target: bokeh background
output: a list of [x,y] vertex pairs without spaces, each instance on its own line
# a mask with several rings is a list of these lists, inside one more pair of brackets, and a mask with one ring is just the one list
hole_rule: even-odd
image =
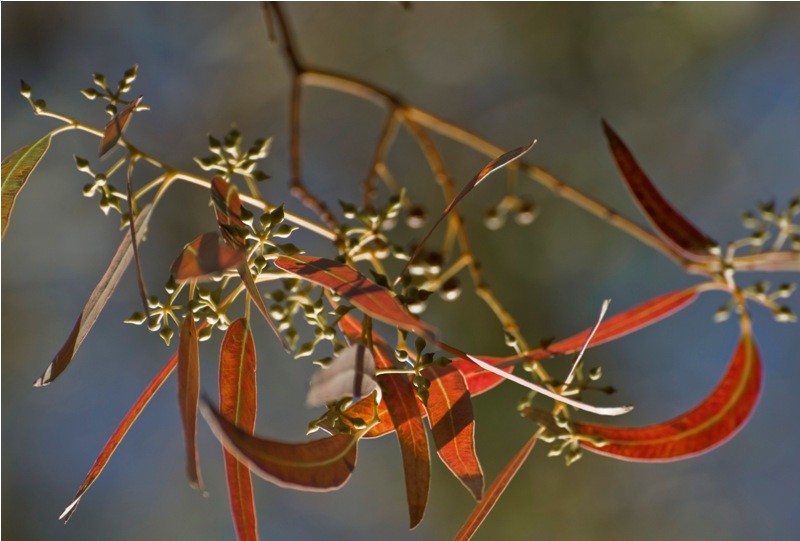
[[[798,5],[730,4],[415,4],[406,12],[397,4],[286,4],[304,60],[375,82],[508,148],[539,138],[529,159],[630,217],[643,222],[619,180],[598,125],[603,116],[615,126],[669,199],[710,235],[725,242],[743,236],[739,213],[773,197],[782,204],[800,189],[800,12]],[[54,385],[38,390],[30,386],[57,351],[120,240],[117,218],[105,218],[80,191],[87,178],[75,170],[72,153],[94,159],[98,141],[88,135],[60,136],[20,197],[2,248],[2,524],[8,540],[233,539],[219,446],[201,420],[200,454],[209,497],[203,498],[186,484],[174,376],[146,409],[67,527],[56,520],[115,425],[172,351],[143,329],[121,323],[139,305],[133,274],[128,273],[68,371]],[[176,166],[196,170],[191,156],[205,155],[206,134],[221,135],[235,124],[248,140],[275,135],[267,194],[298,212],[306,211],[286,195],[288,77],[277,51],[269,46],[258,3],[2,3],[2,156],[53,129],[54,121],[35,118],[17,90],[23,77],[50,107],[100,126],[106,121],[99,105],[79,95],[98,70],[115,82],[131,64],[141,65],[134,92],[143,94],[153,112],[138,114],[128,134],[129,140]],[[539,446],[475,538],[482,539],[639,540],[764,540],[797,538],[800,503],[800,431],[797,427],[800,336],[797,325],[776,324],[764,309],[753,307],[754,324],[766,367],[763,399],[749,425],[726,446],[694,460],[664,465],[627,464],[589,455],[569,469]],[[539,201],[541,216],[531,227],[510,224],[496,233],[483,229],[480,216],[501,193],[503,181],[486,183],[462,205],[489,283],[532,341],[570,334],[593,323],[602,298],[612,298],[611,313],[694,282],[664,257],[525,180],[520,190]],[[393,437],[362,444],[357,471],[343,490],[329,494],[297,493],[255,481],[261,536],[266,539],[446,539],[456,533],[474,503],[435,457],[429,507],[423,524],[409,533],[399,449]],[[676,317],[625,340],[592,350],[586,364],[604,366],[604,380],[621,391],[597,402],[636,404],[626,423],[660,422],[693,406],[716,384],[736,343],[736,323],[714,324],[710,318],[725,296],[713,292]],[[374,105],[324,90],[309,90],[304,111],[304,165],[309,185],[326,200],[360,200],[358,190],[384,116]],[[286,439],[300,439],[313,412],[302,406],[311,367],[286,357],[264,327],[257,336],[260,386],[258,432]],[[180,185],[159,210],[142,253],[149,285],[155,291],[184,243],[214,226],[205,192]],[[478,450],[489,482],[534,429],[513,410],[522,392],[508,384],[476,400]],[[469,290],[457,305],[433,301],[427,316],[451,342],[472,352],[504,354],[500,325]],[[390,163],[413,197],[435,212],[444,205],[422,158],[407,136],[400,136]],[[470,178],[486,159],[449,142],[441,145],[459,184]],[[204,391],[215,396],[217,337],[201,350]],[[309,251],[329,253],[323,242],[301,235]]]

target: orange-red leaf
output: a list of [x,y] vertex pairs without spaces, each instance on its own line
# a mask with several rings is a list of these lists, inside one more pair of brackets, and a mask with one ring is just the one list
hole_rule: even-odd
[[[106,303],[114,291],[124,273],[131,261],[133,253],[130,235],[125,234],[122,239],[118,248],[100,281],[92,292],[76,322],[67,340],[50,364],[43,373],[34,383],[35,388],[48,385],[66,369],[99,316]],[[140,243],[145,234],[152,206],[147,204],[135,219],[137,237]]]
[[484,495],[483,499],[478,503],[454,539],[454,541],[465,541],[471,538],[486,518],[498,500],[527,458],[538,438],[538,432],[528,441],[504,468],[490,486]]
[[197,433],[197,414],[199,397],[200,377],[198,341],[198,334],[194,320],[191,315],[186,315],[180,330],[180,338],[178,350],[178,397],[183,427],[185,442],[187,475],[192,487],[202,490],[203,484],[200,470],[196,437]]
[[[222,343],[220,355],[219,374],[220,414],[239,429],[250,435],[254,433],[257,407],[256,368],[256,353],[252,334],[245,320],[237,319],[229,326]],[[257,522],[251,476],[248,467],[237,460],[235,456],[223,449],[231,512],[238,540],[243,541],[254,541],[258,539]]]
[[[465,379],[471,396],[476,396],[492,389],[507,379],[496,374],[484,370],[473,362],[466,359],[457,358],[452,361],[451,366],[454,366],[462,375]],[[483,361],[495,366],[500,365],[508,361],[508,358],[490,357],[478,357]],[[513,372],[513,365],[502,367],[508,373]]]
[[425,370],[425,377],[430,380],[429,394],[426,405],[429,422],[440,459],[471,493],[476,500],[480,500],[483,492],[483,472],[475,451],[475,424],[470,394],[465,379],[455,367],[449,365],[442,367],[431,367]]
[[307,491],[330,491],[341,487],[349,478],[355,466],[357,455],[357,437],[349,435],[339,434],[313,441],[301,443],[288,443],[259,438],[237,428],[213,408],[207,401],[203,400],[201,404],[201,411],[217,437],[227,449],[259,476],[279,486]]
[[584,447],[594,452],[626,460],[647,462],[679,460],[703,453],[727,441],[745,424],[753,411],[760,393],[762,378],[762,370],[760,356],[749,327],[749,321],[745,320],[743,333],[726,372],[721,381],[706,399],[693,409],[666,422],[643,427],[627,428],[617,428],[585,423],[576,424],[576,433],[605,438],[609,444],[602,446],[596,446],[581,440]]
[[[103,448],[87,474],[72,501],[65,509],[60,516],[60,520],[68,521],[75,510],[83,495],[102,472],[124,437],[141,412],[178,364],[178,352],[171,356],[169,360],[144,390],[119,424]],[[206,323],[202,322],[199,328],[204,328]]]
[[126,129],[137,107],[144,96],[139,96],[124,109],[112,118],[106,125],[99,149],[99,156],[102,157],[116,144]]
[[215,232],[209,232],[198,237],[184,247],[183,251],[174,262],[171,268],[171,274],[177,280],[195,279],[200,280],[207,279],[213,274],[225,271],[235,267],[244,261],[246,257],[244,253],[229,246],[223,242],[219,234]]
[[604,120],[603,128],[612,153],[622,176],[638,205],[657,230],[662,238],[678,253],[684,257],[694,260],[705,260],[711,257],[707,249],[714,242],[684,217],[664,198],[641,168],[626,145]]
[[242,250],[246,247],[246,241],[247,225],[241,220],[242,206],[236,187],[220,177],[216,177],[212,180],[211,193],[219,227],[222,234],[231,247]]
[[252,275],[248,264],[244,261],[237,267],[237,271],[247,291],[249,297],[254,303],[259,311],[267,322],[270,327],[277,337],[283,348],[290,353],[290,348],[278,329],[273,319],[270,315],[267,309],[257,285]]
[[282,256],[275,260],[276,266],[298,277],[325,287],[346,298],[357,308],[366,314],[382,322],[431,338],[436,334],[435,329],[416,319],[406,311],[389,291],[372,282],[351,267],[328,259],[311,256],[298,256],[288,257]]

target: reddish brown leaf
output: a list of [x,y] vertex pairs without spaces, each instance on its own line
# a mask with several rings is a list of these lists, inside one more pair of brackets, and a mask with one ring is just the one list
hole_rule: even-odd
[[389,291],[372,282],[351,267],[328,259],[311,256],[282,256],[275,260],[276,266],[298,277],[325,287],[346,298],[357,308],[366,314],[378,320],[432,339],[436,333],[435,329],[416,319],[406,311]]
[[99,149],[99,156],[102,157],[116,144],[128,126],[133,115],[144,96],[139,96],[124,109],[112,118],[106,125]]
[[622,176],[638,205],[657,230],[662,238],[680,255],[691,260],[707,260],[711,258],[707,248],[714,242],[684,217],[664,198],[641,168],[626,145],[604,120],[603,128],[613,155]]
[[466,195],[492,173],[519,158],[530,150],[536,141],[534,141],[525,146],[514,149],[505,153],[489,162],[476,176],[471,179],[457,195],[453,198],[433,225],[418,243],[414,251],[398,276],[402,276],[418,255],[424,244],[433,232],[444,219]]
[[357,436],[340,434],[304,443],[287,443],[255,437],[237,428],[229,422],[205,400],[201,402],[201,412],[217,437],[227,449],[259,476],[279,486],[307,491],[329,491],[341,487],[349,478],[355,466],[357,455]]
[[35,142],[19,149],[3,160],[1,168],[2,172],[2,210],[0,214],[0,229],[2,236],[4,236],[17,195],[24,186],[31,174],[50,146],[52,135],[50,133]]
[[411,528],[417,527],[423,516],[427,502],[430,482],[430,458],[427,437],[414,390],[406,375],[399,374],[387,374],[378,379],[383,389],[383,399],[386,404],[396,430],[402,456]]
[[449,365],[442,367],[431,367],[425,370],[425,377],[430,380],[429,395],[426,406],[429,422],[440,459],[471,493],[476,500],[481,500],[484,482],[482,469],[476,454],[474,437],[475,425],[470,394],[465,379],[455,367]]
[[632,461],[655,462],[678,460],[701,454],[727,441],[745,424],[753,411],[760,393],[762,378],[762,370],[760,356],[750,331],[749,321],[745,320],[741,338],[726,372],[721,381],[706,399],[693,409],[666,422],[642,427],[610,427],[579,422],[575,427],[578,434],[606,438],[608,445],[596,446],[581,440],[584,447],[596,453]]
[[[476,396],[492,389],[507,379],[498,375],[484,370],[471,361],[464,359],[457,358],[452,360],[451,365],[457,369],[465,379],[471,396]],[[508,362],[508,358],[492,357],[478,357],[483,361],[495,366]],[[500,366],[508,373],[513,372],[513,366]]]
[[[226,332],[221,348],[219,370],[220,414],[240,430],[250,435],[254,433],[257,407],[256,366],[256,353],[252,334],[245,320],[237,319],[230,326]],[[251,476],[248,467],[238,461],[236,457],[223,448],[225,466],[231,512],[238,540],[243,541],[254,541],[258,539],[257,522]]]
[[[99,316],[106,303],[111,296],[132,259],[132,251],[131,236],[125,233],[118,248],[100,281],[92,292],[83,310],[79,316],[67,340],[50,364],[43,373],[34,383],[35,388],[48,385],[60,375],[67,367]],[[135,219],[138,240],[141,241],[146,232],[151,206],[147,205]]]
[[[83,495],[102,472],[113,454],[141,412],[178,364],[178,352],[171,356],[169,360],[144,390],[119,424],[103,448],[81,484],[73,500],[60,515],[59,519],[67,522],[74,512]],[[198,330],[204,328],[206,323],[202,322]]]
[[284,350],[291,352],[288,344],[284,339],[269,313],[247,263],[244,261],[237,267],[237,271],[247,291],[249,297],[254,303],[270,327],[277,337]]
[[171,268],[171,274],[175,279],[180,281],[190,279],[204,280],[214,274],[228,270],[236,267],[245,260],[245,253],[232,248],[223,242],[219,234],[215,232],[209,232],[198,237],[184,247],[183,251],[174,262]]
[[225,240],[232,247],[241,250],[246,249],[246,241],[247,225],[241,220],[242,206],[236,187],[220,177],[215,177],[212,181],[211,190],[212,200],[214,204],[217,219],[220,230]]
[[504,468],[486,491],[483,498],[476,506],[454,539],[454,541],[465,541],[471,539],[497,502],[500,497],[526,460],[538,438],[538,432],[528,441]]
[[191,315],[186,315],[180,330],[180,338],[178,350],[178,398],[183,426],[185,442],[187,475],[192,487],[202,491],[203,485],[199,463],[196,437],[197,431],[197,414],[199,397],[200,377],[198,341],[198,335],[194,320]]

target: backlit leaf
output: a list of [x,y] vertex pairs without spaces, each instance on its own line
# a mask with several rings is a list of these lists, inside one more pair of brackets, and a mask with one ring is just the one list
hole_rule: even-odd
[[207,279],[212,275],[236,267],[245,260],[245,253],[232,248],[223,242],[219,234],[215,232],[209,232],[198,237],[184,247],[183,251],[174,262],[171,268],[171,273],[174,278],[179,281],[191,279],[202,280]]
[[277,337],[282,347],[288,352],[290,351],[288,344],[285,340],[275,324],[273,319],[269,313],[256,283],[251,273],[250,268],[245,260],[237,266],[237,271],[247,291],[249,297],[254,303],[259,311],[267,322],[270,327]]
[[419,253],[424,244],[433,232],[444,219],[452,210],[470,191],[476,187],[492,173],[519,158],[530,150],[536,141],[534,141],[522,147],[517,148],[507,152],[489,162],[476,176],[471,179],[446,207],[433,225],[418,243],[416,248],[398,276],[402,276]]
[[660,235],[680,255],[691,260],[707,260],[712,257],[707,250],[714,242],[684,217],[664,198],[641,168],[626,145],[604,120],[603,128],[612,153],[622,176],[638,205],[657,230]]
[[241,220],[242,206],[236,187],[220,177],[216,177],[212,180],[211,189],[211,194],[219,227],[223,237],[231,247],[242,250],[246,248],[246,235],[248,230],[246,224]]
[[35,168],[50,146],[52,135],[48,134],[37,141],[16,151],[2,161],[2,199],[1,234],[4,236],[16,198]]
[[538,433],[528,441],[504,468],[492,483],[485,493],[483,498],[476,506],[458,533],[454,536],[454,541],[465,541],[471,539],[477,530],[484,521],[497,502],[500,497],[526,460],[538,438]]
[[475,424],[470,394],[465,379],[455,367],[451,366],[426,368],[424,375],[430,380],[429,394],[426,404],[429,422],[440,459],[471,493],[476,500],[481,500],[483,489],[483,473],[475,451]]
[[[50,364],[43,373],[34,383],[35,388],[48,385],[60,375],[67,367],[97,319],[131,261],[133,253],[131,240],[131,236],[126,233],[123,238],[105,273],[91,294],[83,310],[79,316],[66,342]],[[152,206],[146,205],[135,219],[138,242],[140,243],[145,234]]]
[[192,487],[202,491],[203,485],[198,458],[197,439],[197,417],[200,382],[198,335],[194,320],[191,315],[186,315],[180,330],[180,337],[178,349],[178,396],[185,441],[187,475]]
[[[471,396],[476,396],[492,389],[506,380],[506,379],[494,373],[486,371],[474,363],[466,359],[460,358],[456,358],[451,361],[451,366],[455,367],[462,375],[465,379]],[[485,362],[494,366],[500,365],[507,362],[508,358],[492,357],[482,357],[480,359]],[[508,373],[512,372],[514,367],[511,365],[500,367]]]
[[389,291],[372,282],[353,268],[335,261],[319,257],[298,255],[291,257],[280,257],[275,260],[275,266],[298,277],[328,288],[337,294],[347,298],[353,305],[364,313],[382,322],[431,338],[436,334],[435,329],[416,319],[406,311]]
[[106,126],[104,132],[99,149],[99,156],[102,157],[116,144],[127,128],[133,115],[144,96],[139,96],[124,109],[110,120]]
[[308,491],[330,491],[341,487],[349,478],[355,466],[357,455],[357,436],[339,434],[308,442],[298,443],[288,443],[256,437],[237,428],[213,408],[207,401],[203,400],[201,404],[201,412],[217,437],[229,451],[241,461],[247,464],[252,471],[263,478],[279,486]]
[[[220,351],[219,376],[220,414],[240,430],[249,435],[254,433],[257,407],[256,364],[256,352],[252,334],[245,320],[237,319],[227,329]],[[257,522],[251,475],[248,467],[237,460],[235,456],[223,448],[227,484],[233,522],[239,541],[254,541],[258,539]]]
[[605,438],[607,445],[599,446],[581,440],[583,447],[596,453],[631,461],[654,462],[672,461],[691,457],[708,451],[730,439],[748,420],[754,409],[760,394],[762,379],[762,367],[759,353],[751,334],[749,321],[745,319],[741,338],[723,378],[709,396],[693,409],[666,422],[642,427],[611,427],[586,423],[577,423],[575,429],[578,434]]
[[[310,380],[310,388],[305,402],[309,407],[323,406],[329,403],[336,402],[346,397],[352,397],[355,402],[376,391],[381,392],[375,377],[375,363],[374,358],[370,350],[360,344],[349,346],[340,351],[331,362],[314,373]],[[362,357],[361,375],[358,387],[358,392],[354,394],[356,375],[359,370],[357,361],[360,349]]]

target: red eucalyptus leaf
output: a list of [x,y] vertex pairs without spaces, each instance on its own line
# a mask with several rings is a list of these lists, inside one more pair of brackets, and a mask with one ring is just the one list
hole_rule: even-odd
[[416,248],[398,276],[398,280],[405,272],[418,255],[424,244],[433,232],[444,219],[466,195],[492,173],[519,158],[530,150],[536,141],[534,141],[522,147],[517,148],[507,152],[489,162],[476,176],[472,178],[456,196],[450,202],[436,221],[419,242]]
[[115,145],[123,134],[129,124],[136,109],[144,96],[139,96],[124,109],[112,118],[106,125],[99,149],[99,156],[102,157]]
[[[467,359],[455,358],[451,363],[462,375],[465,379],[471,396],[476,396],[492,389],[507,379],[491,372],[486,371]],[[513,372],[513,366],[499,366],[508,361],[508,358],[492,357],[478,357],[483,361],[501,368],[508,373]]]
[[200,382],[198,335],[194,320],[191,315],[186,315],[180,330],[180,339],[178,349],[178,398],[183,426],[187,463],[187,475],[192,487],[202,491],[203,485],[198,458],[197,439],[197,417]]
[[641,168],[626,145],[604,120],[603,128],[613,155],[622,176],[639,207],[656,228],[663,240],[667,241],[677,253],[691,260],[706,260],[711,258],[707,248],[714,242],[684,217],[664,198]]
[[406,311],[389,291],[372,282],[354,269],[344,264],[328,259],[311,256],[296,256],[288,257],[282,256],[275,260],[275,265],[299,278],[307,280],[332,290],[336,294],[347,298],[353,305],[364,313],[380,321],[432,339],[436,333],[435,329],[418,320]]
[[236,267],[244,261],[246,257],[244,253],[225,244],[219,234],[215,232],[209,232],[198,237],[184,247],[183,251],[174,262],[171,268],[171,273],[174,278],[179,281],[191,279],[202,280],[206,279],[213,275]]
[[[256,353],[252,334],[245,320],[237,319],[229,327],[223,340],[220,353],[219,376],[220,414],[239,429],[250,435],[254,433],[257,407],[256,366]],[[258,539],[257,522],[251,475],[248,467],[223,448],[226,476],[232,517],[238,541],[254,541]]]
[[[66,342],[43,373],[34,383],[35,388],[48,385],[60,375],[67,367],[99,316],[107,301],[113,293],[121,278],[131,261],[133,253],[130,235],[125,233],[116,252],[100,281],[92,292],[76,322]],[[135,219],[138,240],[141,241],[146,232],[150,213],[151,205],[146,205]]]
[[751,333],[749,320],[745,319],[741,338],[726,372],[721,381],[706,399],[691,410],[666,422],[642,427],[628,428],[618,428],[578,422],[575,427],[577,434],[606,438],[608,445],[596,446],[581,440],[583,447],[596,453],[632,461],[655,462],[678,460],[704,453],[728,440],[746,423],[754,409],[760,394],[762,378],[762,367],[759,353]]
[[270,327],[277,337],[282,347],[288,352],[290,352],[290,348],[278,329],[268,311],[255,281],[252,275],[248,264],[244,261],[237,267],[237,271],[247,291],[249,297],[254,303]]
[[431,381],[426,407],[429,422],[440,459],[471,493],[476,500],[481,500],[484,482],[482,469],[477,457],[475,447],[475,424],[470,394],[465,379],[455,367],[450,366],[432,367],[425,370],[425,377]]
[[279,486],[307,491],[330,491],[341,487],[349,478],[355,466],[357,455],[357,436],[339,434],[313,441],[301,443],[289,443],[270,440],[256,437],[238,428],[219,413],[204,399],[201,403],[201,412],[216,436],[231,453],[240,461],[247,464],[251,471],[265,479]]
[[[74,512],[83,495],[102,472],[113,454],[139,415],[178,364],[178,353],[175,352],[141,394],[119,424],[103,448],[81,484],[73,500],[60,515],[59,519],[67,522]],[[199,330],[205,327],[207,323],[203,322],[198,329]]]
[[465,541],[471,539],[477,530],[484,521],[512,480],[526,460],[538,438],[538,433],[528,441],[504,468],[486,491],[482,500],[477,504],[459,532],[455,536],[454,541]]
[[242,206],[236,187],[219,177],[215,177],[212,181],[211,190],[212,200],[214,204],[218,224],[222,235],[231,247],[241,250],[246,249],[246,241],[247,225],[241,220]]
[[16,151],[2,161],[2,197],[1,234],[4,236],[17,195],[24,186],[33,171],[50,146],[52,134],[48,134],[37,141]]

